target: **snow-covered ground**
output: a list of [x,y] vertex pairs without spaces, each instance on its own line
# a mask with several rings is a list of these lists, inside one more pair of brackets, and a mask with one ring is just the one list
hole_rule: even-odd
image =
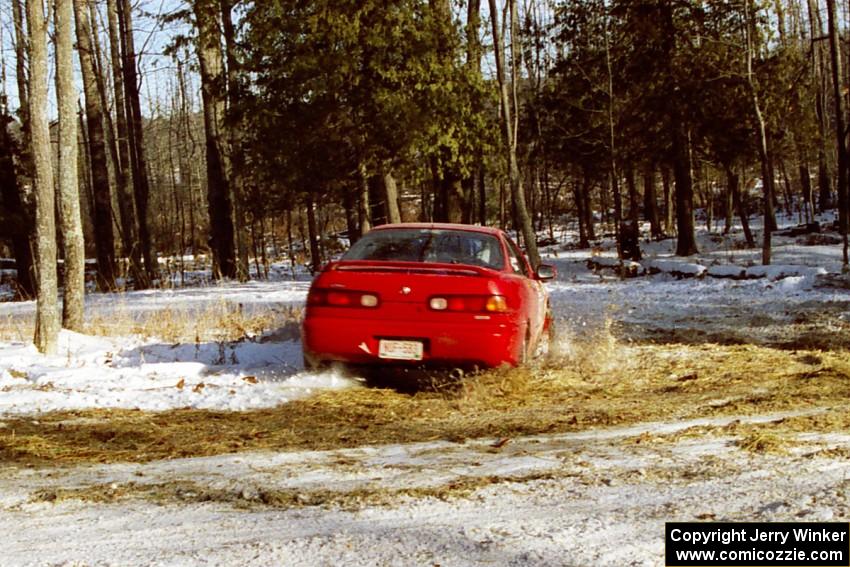
[[[166,342],[156,337],[124,336],[96,337],[61,331],[57,356],[39,355],[30,341],[0,343],[0,414],[41,412],[91,408],[121,408],[157,411],[178,408],[241,410],[273,406],[309,395],[317,389],[352,387],[358,384],[334,372],[304,374],[299,340],[280,340],[274,333],[237,341],[215,340],[186,343]],[[191,318],[225,302],[248,314],[303,304],[309,282],[288,282],[276,281],[226,284],[197,288],[89,296],[88,317],[109,319],[134,318],[159,310],[173,310],[175,317]],[[33,302],[0,304],[0,318],[32,316]]]
[[[724,435],[666,440],[664,436],[695,426],[724,427],[734,418],[675,423],[652,423],[628,428],[516,439],[504,445],[491,438],[457,443],[439,442],[289,454],[245,454],[134,465],[113,465],[57,470],[47,479],[42,471],[6,471],[0,490],[0,529],[4,534],[4,565],[464,565],[657,565],[662,564],[664,521],[838,521],[846,518],[850,461],[812,456],[819,449],[850,448],[850,435],[811,437],[787,456],[754,455],[739,449]],[[68,489],[97,488],[108,500],[111,493],[130,492],[113,503],[53,502],[57,485]],[[289,505],[268,505],[269,497],[281,493]],[[782,419],[782,414],[755,418],[755,422]],[[156,492],[155,504],[144,495]]]
[[[437,442],[316,452],[252,453],[138,464],[122,464],[34,470],[0,465],[0,531],[5,534],[2,565],[659,565],[662,557],[665,520],[847,520],[850,461],[821,450],[850,451],[850,436],[803,435],[788,455],[752,454],[738,447],[722,429],[734,417],[715,420],[676,421],[507,440],[485,439],[457,443]],[[0,429],[3,418],[64,409],[131,408],[157,411],[178,408],[241,410],[274,406],[324,389],[363,387],[357,382],[334,373],[304,373],[299,342],[290,327],[237,341],[207,339],[185,342],[135,335],[98,337],[62,332],[58,356],[38,355],[26,336],[0,344]],[[847,348],[850,335],[850,291],[820,285],[817,272],[840,273],[841,261],[839,246],[806,246],[798,239],[777,237],[774,263],[794,267],[789,277],[678,279],[667,273],[624,279],[586,268],[589,252],[550,247],[545,255],[559,268],[559,278],[549,285],[555,316],[565,344],[610,325],[622,341],[750,343],[798,348]],[[89,296],[88,317],[133,319],[167,309],[187,319],[222,301],[250,314],[301,307],[309,282],[282,279],[275,281]],[[740,250],[739,238],[700,234],[701,255],[684,260],[672,257],[673,240],[643,244],[648,261],[693,263],[726,274],[758,264],[759,250]],[[34,303],[0,303],[0,321],[20,321],[33,316]],[[58,490],[100,491],[102,498],[85,501],[62,498]],[[678,437],[674,433],[697,425],[714,427],[704,435]],[[742,421],[772,422],[783,415],[739,416]],[[603,242],[594,253],[611,258],[613,243]]]
[[[282,334],[276,332],[239,341],[215,340],[183,343],[136,336],[94,337],[62,331],[58,355],[41,356],[28,339],[0,344],[0,414],[38,413],[65,409],[114,408],[157,410],[188,408],[242,410],[272,406],[306,396],[319,389],[353,387],[359,384],[334,372],[304,373],[296,327]],[[559,280],[548,284],[554,313],[564,340],[597,330],[611,320],[622,339],[682,342],[736,342],[791,346],[804,337],[809,348],[829,348],[844,341],[850,328],[850,293],[846,290],[814,287],[814,280],[804,275],[777,280],[679,279],[663,274],[626,280],[593,273],[586,268],[587,251],[560,253],[547,259],[559,268]],[[132,316],[168,309],[188,318],[222,302],[239,306],[246,313],[304,305],[308,282],[273,281],[160,291],[129,292],[117,295],[92,295],[88,302],[89,317]],[[32,316],[35,304],[29,303],[0,303],[0,318]]]

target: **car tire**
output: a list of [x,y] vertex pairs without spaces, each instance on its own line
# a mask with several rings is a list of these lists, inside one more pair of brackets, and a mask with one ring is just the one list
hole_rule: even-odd
[[548,323],[544,331],[541,335],[540,340],[537,346],[535,354],[535,358],[546,360],[555,356],[558,354],[557,349],[557,332],[554,320],[551,315],[547,315]]
[[529,339],[528,332],[527,330],[521,342],[517,358],[517,367],[524,366],[528,362],[531,357],[529,355]]

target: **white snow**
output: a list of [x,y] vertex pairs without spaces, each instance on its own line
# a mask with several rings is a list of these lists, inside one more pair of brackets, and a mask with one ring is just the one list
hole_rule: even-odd
[[619,267],[623,265],[623,261],[616,257],[606,256],[591,256],[591,261],[596,264],[603,267],[611,267],[609,268]]
[[[247,453],[139,464],[122,464],[31,470],[0,463],[0,533],[4,533],[3,565],[660,565],[665,521],[847,521],[850,460],[816,454],[821,449],[850,449],[850,435],[801,434],[787,456],[755,455],[739,450],[732,435],[721,431],[655,443],[642,440],[698,426],[721,428],[736,417],[676,421],[512,439],[502,446],[491,439],[284,453]],[[850,324],[850,292],[816,287],[818,274],[841,272],[839,246],[806,246],[791,238],[775,237],[774,266],[759,268],[760,250],[743,248],[740,232],[725,236],[700,232],[700,255],[676,259],[673,240],[643,243],[644,263],[667,273],[626,280],[587,269],[588,252],[546,249],[560,276],[548,285],[558,326],[568,337],[597,331],[612,321],[620,339],[730,340],[756,344],[793,345],[799,325],[840,339]],[[38,355],[28,338],[0,343],[0,429],[5,416],[84,408],[136,408],[155,411],[181,407],[238,410],[275,406],[325,388],[360,387],[358,383],[334,373],[304,373],[298,339],[273,333],[236,342],[204,341],[174,344],[160,339],[131,336],[93,337],[62,331],[59,355]],[[225,283],[173,290],[90,295],[87,300],[90,317],[137,317],[169,308],[187,318],[221,300],[236,304],[250,314],[302,306],[309,283],[305,277],[286,279],[283,266],[272,282]],[[230,497],[203,503],[192,490],[176,489],[163,504],[138,498],[110,503],[67,501],[51,503],[37,497],[40,491],[77,487],[164,486],[182,483]],[[260,503],[262,491],[291,492],[304,506],[270,507]],[[33,317],[34,303],[0,303],[0,320]],[[466,482],[479,488],[440,498],[409,493]],[[787,415],[738,416],[742,422],[768,424]],[[615,265],[612,242],[604,241],[598,261]],[[344,500],[357,493],[386,495],[383,500]],[[677,280],[669,272],[703,274],[716,277]],[[318,492],[331,496],[328,505],[308,505]]]
[[747,274],[747,268],[730,264],[722,264],[720,265],[714,265],[707,268],[707,273],[710,277],[723,278],[744,279]]
[[746,269],[746,273],[747,277],[765,277],[772,281],[793,277],[808,278],[813,278],[818,275],[823,275],[827,273],[826,269],[819,267],[813,267],[789,265],[778,265],[774,264],[772,265],[752,266]]
[[191,345],[167,345],[144,342],[138,339],[89,337],[68,331],[61,331],[59,354],[54,356],[39,355],[32,344],[18,343],[5,344],[0,352],[0,415],[94,408],[120,408],[159,411],[176,408],[240,410],[273,406],[306,396],[319,389],[352,387],[358,384],[334,371],[305,375],[300,360],[300,344],[294,341],[264,344],[249,342]]
[[[334,371],[315,374],[304,374],[299,340],[273,340],[261,343],[261,337],[237,342],[219,341],[176,344],[134,336],[94,337],[63,330],[60,334],[58,355],[52,356],[40,355],[30,341],[0,342],[0,414],[23,414],[91,408],[118,408],[160,411],[177,408],[240,410],[270,407],[310,395],[316,390],[356,387],[358,383]],[[277,281],[273,282],[224,283],[196,288],[89,295],[87,299],[88,316],[109,319],[131,318],[164,309],[176,312],[178,317],[193,317],[204,310],[226,302],[238,306],[247,314],[303,305],[309,281]],[[34,302],[0,303],[0,317],[25,317],[34,314]]]
[[704,275],[706,271],[706,267],[695,263],[682,260],[672,259],[658,259],[647,262],[646,264],[650,272],[656,272],[671,273],[691,276],[696,277],[700,277]]

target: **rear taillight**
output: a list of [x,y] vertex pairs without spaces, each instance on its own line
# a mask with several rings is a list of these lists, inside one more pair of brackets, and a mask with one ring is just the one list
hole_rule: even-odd
[[472,312],[479,313],[483,312],[496,313],[508,311],[508,306],[505,297],[500,295],[480,296],[473,296],[465,295],[463,296],[436,296],[429,299],[428,305],[431,310],[438,311],[461,312]]
[[488,298],[485,303],[484,310],[488,312],[504,312],[508,310],[507,302],[504,296],[493,295]]
[[376,308],[380,303],[379,297],[375,294],[366,292],[343,290],[311,289],[308,295],[307,302],[308,306],[350,307],[355,307]]

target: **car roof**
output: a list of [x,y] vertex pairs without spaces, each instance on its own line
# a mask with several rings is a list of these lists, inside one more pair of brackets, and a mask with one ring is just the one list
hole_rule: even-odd
[[457,230],[482,233],[497,236],[503,233],[499,228],[483,226],[454,223],[397,223],[395,224],[386,224],[373,227],[373,230],[411,229]]

